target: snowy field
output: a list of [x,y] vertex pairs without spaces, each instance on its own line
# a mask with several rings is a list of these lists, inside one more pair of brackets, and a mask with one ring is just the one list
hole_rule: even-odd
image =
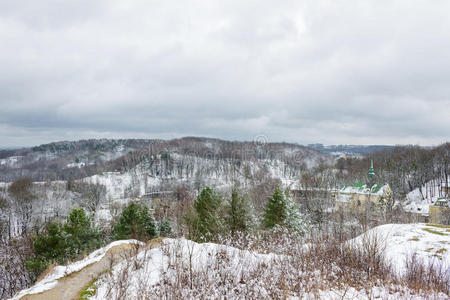
[[405,272],[407,259],[415,255],[417,260],[442,266],[448,269],[450,266],[450,227],[435,225],[421,224],[387,224],[376,227],[350,241],[349,244],[363,245],[374,241],[374,239],[379,241],[387,260],[394,266],[395,270],[401,274]]
[[[180,297],[184,299],[200,298],[205,299],[217,299],[221,298],[234,299],[248,298],[255,299],[378,299],[448,299],[448,295],[438,293],[431,295],[424,293],[418,294],[401,285],[392,286],[382,283],[363,288],[347,286],[336,287],[325,284],[313,290],[306,283],[298,282],[296,289],[286,290],[281,287],[274,289],[273,285],[279,284],[279,278],[292,276],[283,281],[298,280],[307,270],[297,270],[293,273],[285,272],[286,268],[292,270],[292,257],[284,255],[263,254],[212,243],[198,244],[185,239],[164,239],[161,245],[152,249],[147,248],[113,266],[111,270],[97,277],[87,288],[89,299],[142,299]],[[450,229],[422,224],[390,224],[379,226],[346,243],[361,247],[377,238],[386,255],[386,259],[394,265],[394,269],[400,274],[405,271],[405,261],[413,255],[427,264],[439,264],[448,271],[450,260]],[[36,294],[54,288],[60,279],[100,260],[111,247],[122,244],[139,242],[131,240],[115,242],[94,252],[85,259],[65,267],[57,267],[33,287],[18,294],[14,299],[19,299],[24,295]],[[313,271],[309,277],[320,282],[322,274]]]

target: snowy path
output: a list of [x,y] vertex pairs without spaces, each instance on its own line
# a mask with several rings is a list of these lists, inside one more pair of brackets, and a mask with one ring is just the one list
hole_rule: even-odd
[[[61,270],[54,270],[31,288],[21,292],[16,296],[11,299],[16,300],[17,299],[26,300],[40,300],[79,299],[80,293],[92,280],[97,278],[102,274],[113,266],[120,262],[126,257],[133,255],[136,248],[137,243],[122,243],[114,245],[108,249],[105,253],[101,253],[100,260],[86,258],[80,262],[84,265],[72,270],[64,267],[56,267],[59,268],[65,268],[61,275]],[[145,248],[153,248],[160,245],[162,239],[156,239],[149,242]]]

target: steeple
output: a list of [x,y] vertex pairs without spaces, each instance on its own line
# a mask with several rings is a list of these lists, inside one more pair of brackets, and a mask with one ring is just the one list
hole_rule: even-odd
[[369,179],[372,179],[375,175],[374,169],[373,166],[373,161],[371,158],[370,163],[370,168],[368,174]]

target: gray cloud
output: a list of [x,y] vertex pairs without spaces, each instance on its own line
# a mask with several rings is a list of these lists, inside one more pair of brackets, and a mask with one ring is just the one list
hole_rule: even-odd
[[155,137],[168,138],[191,135],[250,140],[258,134],[266,134],[271,141],[382,144],[417,143],[428,145],[437,144],[449,140],[450,114],[450,21],[447,16],[450,6],[448,1],[360,1],[356,2],[316,1],[171,1],[54,1],[5,0],[0,5],[0,146],[31,145],[57,140],[102,137]]

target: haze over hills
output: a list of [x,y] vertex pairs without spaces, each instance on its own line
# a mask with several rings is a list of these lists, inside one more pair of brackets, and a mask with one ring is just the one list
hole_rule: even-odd
[[360,157],[370,152],[386,149],[390,149],[396,146],[384,145],[326,145],[320,144],[315,144],[308,144],[308,146],[325,154],[331,155],[335,157]]
[[[391,145],[350,145],[346,144],[340,145],[326,145],[318,143],[305,145],[306,146],[319,151],[325,154],[329,154],[335,157],[356,156],[361,156],[366,153],[378,150],[395,147]],[[20,146],[0,146],[0,150],[15,150],[29,148],[33,148],[37,146],[28,147]],[[137,140],[135,139],[107,139],[112,141],[117,140],[126,141]],[[44,144],[40,146],[42,146],[57,143],[67,143],[65,142],[53,142],[55,143]],[[142,140],[148,142],[153,141],[150,139],[146,139]]]

